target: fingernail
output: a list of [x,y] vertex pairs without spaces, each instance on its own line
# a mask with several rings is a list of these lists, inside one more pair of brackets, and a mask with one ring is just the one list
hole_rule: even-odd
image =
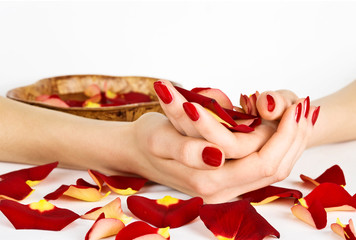
[[296,108],[295,117],[296,122],[299,123],[299,122],[301,115],[302,109],[302,105],[303,104],[299,103]]
[[318,118],[320,109],[320,106],[319,106],[314,110],[312,118],[312,122],[313,126],[314,126]]
[[310,100],[309,95],[304,101],[304,108],[303,110],[305,118],[308,118],[310,106]]
[[202,158],[205,163],[211,166],[216,167],[220,166],[222,161],[222,153],[219,149],[212,147],[205,147],[202,153]]
[[274,98],[270,95],[269,94],[265,97],[267,97],[267,104],[268,102],[267,108],[269,112],[272,112],[275,108],[275,103]]
[[168,104],[172,102],[173,98],[169,90],[168,89],[162,82],[158,81],[154,83],[154,88],[157,94],[162,101],[166,104]]
[[185,102],[184,104],[183,102],[183,107],[185,111],[189,118],[193,121],[197,121],[199,118],[199,114],[196,109],[196,108],[193,104],[189,102]]

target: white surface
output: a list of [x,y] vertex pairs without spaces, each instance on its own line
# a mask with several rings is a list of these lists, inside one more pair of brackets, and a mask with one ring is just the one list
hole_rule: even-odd
[[[356,22],[356,1],[228,1],[169,1],[63,2],[12,2],[0,2],[0,95],[5,95],[9,89],[32,83],[42,78],[60,75],[73,74],[141,75],[164,78],[182,83],[185,87],[208,86],[223,89],[237,104],[240,93],[286,88],[294,90],[299,96],[309,96],[313,99],[326,95],[354,80],[356,73],[356,32],[354,27]],[[356,142],[309,149],[302,157],[289,178],[278,185],[301,188],[298,177],[300,173],[316,176],[337,162],[344,169],[348,184],[347,189],[352,193],[356,193],[356,182],[353,165]],[[328,227],[320,232],[295,219],[290,212],[290,203],[279,202],[256,208],[281,234],[281,239],[338,239]],[[92,222],[79,220],[61,232],[31,231],[15,231],[4,217],[0,214],[0,239],[83,239]],[[36,187],[37,191],[25,202],[35,201],[64,183],[73,183],[79,177],[89,178],[85,172],[56,169],[45,182]],[[172,239],[215,239],[203,225],[200,220],[186,226],[171,231]],[[143,189],[142,194],[149,197],[162,197],[167,194],[184,198],[188,197],[163,186],[153,186]],[[115,196],[111,196],[101,203],[80,203],[57,200],[56,204],[83,213],[94,206],[103,205]],[[347,213],[330,213],[328,225],[338,217],[345,221],[355,216],[355,212]],[[18,165],[0,163],[0,172],[5,172],[23,167]],[[309,189],[302,189],[305,194]]]

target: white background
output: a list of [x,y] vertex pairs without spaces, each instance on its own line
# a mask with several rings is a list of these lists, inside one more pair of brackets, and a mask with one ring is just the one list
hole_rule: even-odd
[[[228,94],[234,103],[238,103],[240,93],[249,94],[257,90],[261,91],[285,88],[292,89],[301,97],[309,96],[315,99],[335,91],[356,78],[356,1],[329,1],[132,1],[56,2],[14,1],[0,2],[0,95],[5,95],[9,89],[29,84],[42,78],[70,74],[137,75],[163,78],[181,83],[186,87],[207,86],[220,88]],[[289,178],[279,185],[300,188],[307,194],[310,189],[302,187],[297,181],[300,173],[308,173],[315,177],[336,162],[345,170],[350,193],[356,192],[356,179],[353,167],[355,142],[317,148],[306,151]],[[291,202],[279,202],[257,208],[281,233],[283,239],[338,239],[329,229],[330,223],[340,216],[345,223],[350,217],[355,217],[355,213],[332,213],[326,229],[317,231],[295,219],[289,211]],[[15,231],[4,217],[0,214],[0,239],[83,239],[91,224],[80,219],[60,233],[37,231]],[[89,178],[85,172],[56,169],[51,177],[39,186],[36,194],[32,195],[26,202],[38,201],[40,197],[53,190],[63,183],[73,183],[79,177]],[[215,239],[199,220],[187,226],[172,231],[172,239]],[[161,186],[145,187],[142,194],[149,197],[163,197],[166,193],[178,197],[188,197]],[[110,200],[97,204],[76,204],[69,201],[56,201],[61,206],[76,208],[77,213],[83,213],[92,206],[102,205]],[[0,172],[17,169],[23,166],[3,163],[0,167]]]

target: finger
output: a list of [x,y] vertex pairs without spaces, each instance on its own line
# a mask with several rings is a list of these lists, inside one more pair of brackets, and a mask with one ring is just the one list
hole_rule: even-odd
[[281,118],[286,109],[296,102],[299,98],[294,93],[288,90],[280,90],[276,91],[270,91],[264,92],[259,95],[257,99],[256,105],[259,113],[262,118],[268,120],[277,120]]
[[274,128],[269,126],[262,126],[258,128],[254,131],[248,134],[244,133],[234,133],[229,130],[218,121],[217,121],[215,117],[199,104],[187,102],[183,104],[185,112],[190,119],[192,124],[202,137],[208,141],[217,145],[224,149],[225,154],[227,158],[240,158],[260,149],[263,143],[265,143],[270,136],[274,130]]
[[173,86],[169,81],[165,80],[161,80],[154,83],[154,87],[157,94],[162,108],[166,115],[178,131],[183,134],[189,136],[196,137],[200,137],[199,133],[196,130],[192,125],[191,122],[185,113],[183,109],[183,104],[186,100]]
[[[199,169],[215,169],[221,166],[224,162],[225,156],[222,150],[217,146],[202,139],[183,136],[176,131],[170,124],[168,120],[164,123],[156,123],[159,124],[164,124],[167,126],[159,129],[150,137],[149,142],[150,149],[153,154],[162,158],[169,159],[174,159],[189,167]],[[174,139],[174,142],[171,140]]]

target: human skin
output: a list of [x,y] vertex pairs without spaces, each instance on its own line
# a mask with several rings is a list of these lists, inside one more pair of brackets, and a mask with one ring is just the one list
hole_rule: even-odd
[[[346,89],[314,102],[321,105],[321,111],[317,122],[313,124],[313,113],[317,107],[310,106],[309,114],[305,118],[306,100],[297,98],[292,101],[285,95],[275,92],[271,92],[276,102],[276,111],[282,106],[273,118],[277,119],[266,125],[267,131],[261,131],[255,136],[249,134],[241,135],[239,143],[256,138],[255,147],[249,149],[250,153],[245,156],[233,157],[234,151],[229,152],[229,145],[223,145],[221,140],[215,142],[201,138],[185,136],[178,131],[163,114],[155,113],[146,114],[136,121],[130,123],[93,120],[46,109],[31,106],[0,97],[0,107],[1,111],[0,122],[2,129],[0,136],[0,157],[2,161],[35,164],[40,164],[57,161],[61,167],[79,169],[94,169],[107,174],[119,174],[138,175],[194,196],[202,196],[206,202],[224,202],[244,193],[282,180],[287,177],[302,152],[308,147],[330,142],[350,140],[355,138],[355,113],[355,98],[352,93],[356,91],[354,82]],[[221,150],[221,164],[217,166],[210,166],[203,161],[202,153],[207,146]],[[198,127],[207,126],[212,138],[223,128],[214,129],[221,124],[213,121],[202,122]],[[179,123],[182,131],[186,124],[195,131],[194,122],[188,118],[177,118],[175,124]],[[343,124],[333,123],[334,110],[342,120]],[[195,105],[199,112],[201,120],[206,120],[205,110]],[[263,97],[258,103],[265,107]],[[340,132],[331,129],[330,126],[338,128]],[[326,142],[322,136],[330,138]],[[205,134],[202,127],[199,133]],[[173,102],[178,99],[173,95]],[[226,156],[230,159],[225,161]]]

